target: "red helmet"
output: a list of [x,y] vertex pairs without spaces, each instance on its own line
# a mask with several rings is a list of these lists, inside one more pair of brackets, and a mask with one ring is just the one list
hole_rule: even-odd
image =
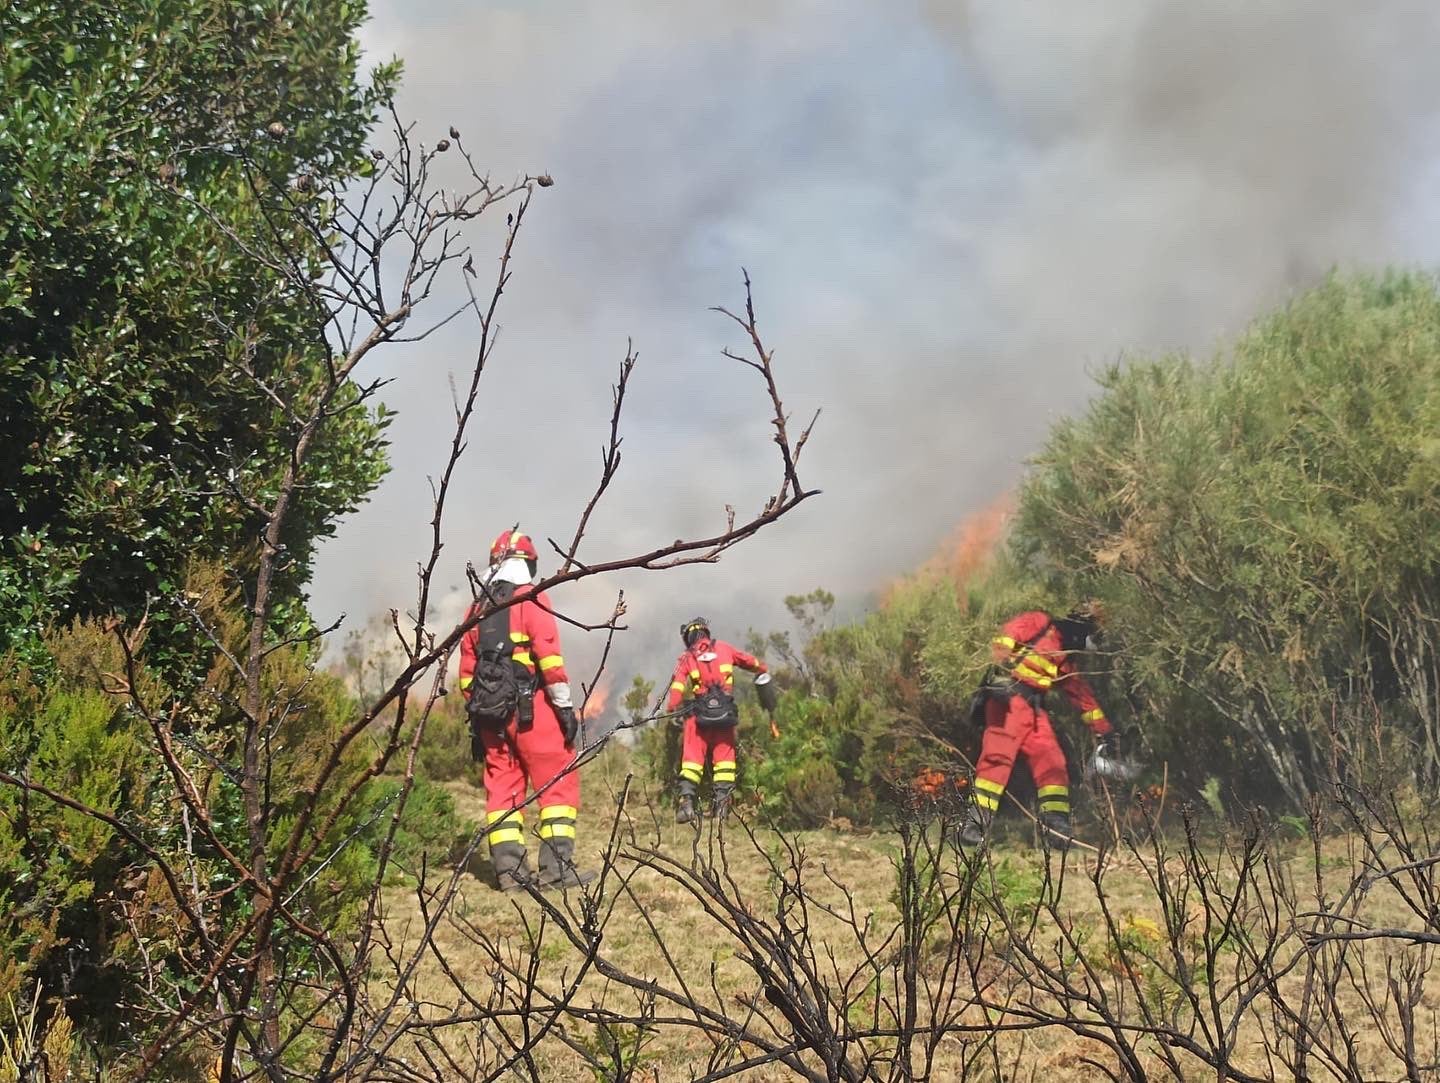
[[500,534],[493,543],[490,552],[490,563],[495,566],[508,557],[517,556],[529,561],[538,561],[538,552],[530,537],[520,532],[517,526]]

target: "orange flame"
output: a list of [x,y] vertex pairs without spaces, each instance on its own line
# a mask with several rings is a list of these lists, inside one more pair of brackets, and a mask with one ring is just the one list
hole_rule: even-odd
[[1014,500],[1012,494],[1006,493],[961,522],[935,552],[914,572],[889,586],[882,596],[882,606],[888,603],[895,589],[907,582],[919,580],[949,579],[962,588],[978,574],[994,555],[1002,541],[1014,511]]
[[582,715],[585,719],[597,719],[604,713],[611,699],[612,683],[608,677],[599,681],[595,687],[591,689],[583,706]]
[[923,768],[911,781],[912,789],[923,796],[938,797],[943,794],[948,785],[960,792],[969,786],[969,780],[964,776],[949,777],[943,770],[935,768]]
[[946,776],[943,771],[933,768],[924,768],[912,780],[911,784],[913,789],[922,794],[929,796],[935,796],[944,788]]

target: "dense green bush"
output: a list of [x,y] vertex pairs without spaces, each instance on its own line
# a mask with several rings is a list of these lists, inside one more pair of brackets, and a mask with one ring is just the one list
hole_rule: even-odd
[[[269,500],[290,458],[292,419],[274,400],[314,384],[325,370],[327,318],[263,257],[280,231],[294,260],[321,265],[323,248],[290,210],[291,183],[304,174],[342,181],[370,169],[363,143],[395,81],[393,67],[364,76],[355,31],[366,16],[364,3],[200,0],[29,0],[0,9],[0,287],[0,422],[7,448],[0,460],[0,648],[32,641],[56,617],[150,613],[153,651],[172,630],[151,599],[178,589],[190,559],[227,559],[242,565],[258,530],[254,500]],[[353,390],[334,405],[285,531],[288,558],[279,571],[280,619],[303,623],[302,593],[315,543],[363,499],[384,472],[383,415],[359,403]],[[185,629],[174,628],[174,646],[183,648]]]
[[[1099,597],[1107,612],[1107,649],[1085,664],[1111,719],[1136,733],[1157,781],[1164,775],[1181,796],[1298,805],[1338,768],[1431,784],[1440,776],[1440,656],[1432,630],[1440,623],[1440,534],[1440,293],[1429,275],[1334,278],[1265,319],[1209,364],[1180,357],[1115,364],[1100,375],[1100,391],[1084,414],[1059,424],[1021,486],[1017,513],[1002,547],[959,579],[937,566],[895,585],[875,610],[847,626],[816,629],[798,646],[783,632],[751,640],[782,655],[782,739],[772,743],[752,724],[741,764],[741,777],[778,821],[809,824],[833,815],[860,820],[908,805],[912,781],[925,767],[964,771],[980,740],[960,718],[985,665],[994,628],[1013,613],[1033,607],[1063,612],[1082,598]],[[1051,714],[1077,754],[1089,741],[1061,696],[1051,696]]]
[[1435,573],[1440,551],[1440,428],[1440,293],[1429,275],[1391,273],[1381,277],[1336,277],[1258,324],[1210,365],[1177,358],[1113,366],[1101,376],[1102,391],[1085,415],[1059,425],[1023,488],[1014,544],[1020,557],[1063,593],[1099,593],[1108,601],[1115,636],[1114,677],[1141,709],[1151,747],[1180,771],[1217,773],[1246,794],[1301,802],[1329,774],[1336,753],[1347,771],[1359,769],[1376,736],[1428,786],[1440,777],[1440,659],[1433,630],[1440,615]]
[[[136,701],[152,706],[164,723],[179,762],[204,794],[209,815],[232,852],[245,853],[245,821],[237,785],[218,764],[234,752],[233,685],[224,665],[215,666],[205,699],[166,705],[170,693],[139,661],[128,667],[113,630],[94,622],[80,622],[43,640],[49,659],[44,680],[6,659],[0,674],[0,770],[59,793],[123,824],[129,835],[212,888],[218,909],[211,917],[217,930],[243,918],[248,904],[244,894],[223,892],[238,877],[232,867],[188,829],[174,780],[163,764],[150,722],[133,707]],[[36,793],[0,786],[0,998],[38,979],[46,989],[68,988],[70,1016],[92,1041],[117,1037],[115,1007],[142,999],[136,987],[144,960],[168,959],[182,978],[186,948],[173,898],[150,857],[117,827]],[[356,746],[320,808],[326,812],[353,781],[362,787],[326,836],[290,905],[324,927],[341,928],[365,901],[378,870],[379,850],[396,812],[400,782],[386,777],[360,782],[370,753]],[[277,850],[293,826],[309,781],[330,751],[336,732],[356,716],[356,705],[339,680],[312,671],[301,648],[273,652],[265,674],[268,693],[287,704],[272,740],[276,786],[270,838]],[[433,864],[451,859],[472,828],[456,816],[453,800],[439,785],[419,779],[409,796],[395,838],[388,879],[417,871],[423,856]],[[244,621],[232,614],[228,630],[238,635]],[[216,612],[209,613],[212,626],[227,626]],[[133,700],[123,683],[134,679]],[[190,580],[203,592],[204,576]]]
[[430,714],[419,750],[417,772],[424,778],[437,782],[467,778],[478,781],[479,767],[472,761],[468,721],[464,713],[464,702],[457,692],[437,701]]
[[[109,816],[128,816],[129,810],[146,808],[153,779],[144,761],[144,731],[119,698],[105,691],[105,675],[124,672],[117,642],[94,624],[82,624],[53,640],[52,678],[43,683],[12,656],[0,663],[0,771],[22,775],[58,794],[68,795]],[[127,844],[112,827],[80,812],[0,785],[0,999],[18,994],[23,981],[37,975],[57,984],[67,947],[82,953],[105,942],[104,919],[96,899],[114,890],[127,860]],[[96,959],[97,966],[82,968],[76,994],[81,997],[106,984],[104,964]]]

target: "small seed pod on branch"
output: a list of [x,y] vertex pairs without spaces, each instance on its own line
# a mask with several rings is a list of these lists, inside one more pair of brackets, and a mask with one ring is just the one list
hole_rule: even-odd
[[452,139],[458,140],[460,137],[460,131],[453,125],[449,127],[449,134]]
[[443,153],[449,149],[450,145],[450,140],[442,138],[437,143],[435,148],[437,153]]
[[548,174],[542,174],[536,178],[537,185],[541,187],[548,187],[553,186],[554,182],[552,177]]

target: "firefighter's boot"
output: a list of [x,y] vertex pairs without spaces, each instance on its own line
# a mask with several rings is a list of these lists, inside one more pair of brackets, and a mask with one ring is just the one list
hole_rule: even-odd
[[693,795],[686,793],[682,793],[677,804],[676,815],[676,823],[685,824],[694,822],[698,815]]
[[510,892],[523,890],[533,882],[533,875],[528,867],[526,850],[523,844],[518,842],[491,843],[490,855],[498,886],[501,891]]
[[1039,815],[1040,837],[1042,845],[1047,849],[1062,853],[1066,852],[1073,841],[1073,831],[1069,815],[1062,812],[1048,812],[1042,811]]
[[541,840],[538,883],[541,888],[560,888],[581,887],[597,878],[593,871],[581,871],[574,864],[574,840],[570,838],[548,838]]
[[711,815],[717,822],[724,822],[729,816],[732,805],[732,787],[723,784],[715,787],[712,797]]
[[679,798],[676,814],[676,822],[680,824],[692,823],[698,819],[699,815],[696,803],[696,788],[694,782],[687,778],[682,777],[679,784]]
[[985,844],[993,816],[992,812],[973,803],[968,806],[965,820],[958,834],[958,842],[962,848],[971,849],[979,848]]

